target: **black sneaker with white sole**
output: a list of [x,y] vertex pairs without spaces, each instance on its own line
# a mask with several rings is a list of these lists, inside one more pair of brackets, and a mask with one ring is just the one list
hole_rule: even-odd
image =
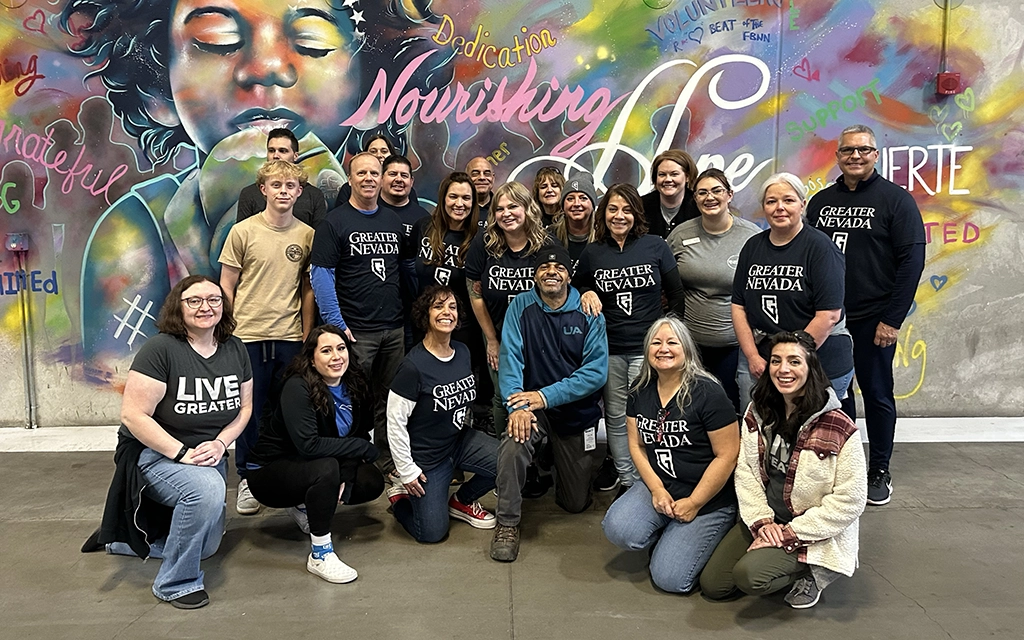
[[888,470],[870,470],[868,476],[867,499],[868,504],[877,506],[884,505],[890,502],[892,493],[892,485],[891,476]]
[[593,484],[594,490],[601,492],[613,491],[619,488],[620,482],[619,476],[613,460],[609,455],[604,461]]

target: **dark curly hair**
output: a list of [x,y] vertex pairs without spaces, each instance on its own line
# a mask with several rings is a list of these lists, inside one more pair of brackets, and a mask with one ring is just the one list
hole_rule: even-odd
[[318,412],[324,415],[332,415],[334,408],[332,396],[323,378],[314,366],[314,359],[320,336],[327,333],[339,336],[343,341],[349,353],[349,364],[341,379],[353,403],[353,413],[363,410],[372,411],[369,385],[353,351],[351,342],[343,330],[334,325],[327,324],[315,327],[304,342],[299,352],[284,371],[282,380],[295,376],[300,377],[306,384],[309,390],[311,402]]
[[[166,0],[66,0],[59,18],[60,29],[80,39],[69,47],[70,54],[83,59],[94,69],[88,77],[99,76],[107,90],[107,96],[127,133],[136,138],[146,156],[156,163],[167,161],[178,145],[192,142],[182,124],[164,124],[153,117],[147,105],[155,98],[173,106],[168,61],[170,50],[170,2]],[[436,48],[423,27],[440,23],[440,18],[431,9],[432,0],[367,0],[359,4],[365,15],[366,34],[353,61],[357,65],[360,89],[359,104],[367,97],[380,68],[402,69],[417,56],[428,51],[434,52],[409,80],[409,84],[425,91],[447,85],[453,78],[455,49]],[[354,130],[348,138],[347,151],[357,154],[374,135],[381,134],[393,142],[399,153],[406,153],[408,123],[399,126],[394,119],[365,131]],[[332,10],[342,11],[342,0],[328,0]],[[73,17],[88,25],[72,31]],[[393,84],[398,74],[390,74],[388,81]],[[342,159],[345,148],[335,152]]]
[[196,284],[202,282],[210,282],[219,288],[222,297],[221,318],[214,330],[214,336],[218,343],[224,343],[232,336],[236,326],[236,322],[233,316],[233,307],[228,297],[223,295],[223,291],[218,282],[205,275],[191,275],[180,280],[171,290],[162,305],[156,324],[158,330],[162,333],[169,334],[184,340],[188,339],[187,329],[185,325],[181,299],[184,291]]
[[426,334],[429,329],[429,312],[434,303],[452,297],[456,302],[458,318],[455,329],[461,327],[463,323],[464,313],[463,303],[450,287],[443,285],[435,284],[426,287],[421,295],[414,301],[411,311],[411,316],[416,327]]
[[607,227],[606,212],[610,198],[617,195],[625,200],[630,207],[634,219],[634,223],[627,236],[639,238],[647,234],[649,229],[641,198],[635,186],[625,183],[618,183],[612,185],[605,194],[594,213],[595,240],[601,242],[611,237]]
[[804,350],[808,373],[802,395],[794,400],[795,410],[787,419],[785,401],[769,374],[771,355],[767,368],[755,384],[752,394],[753,406],[765,424],[769,426],[789,444],[793,444],[801,425],[825,406],[828,398],[829,380],[820,362],[814,338],[804,330],[792,332],[779,332],[771,337],[769,343],[769,354],[780,344],[797,344]]

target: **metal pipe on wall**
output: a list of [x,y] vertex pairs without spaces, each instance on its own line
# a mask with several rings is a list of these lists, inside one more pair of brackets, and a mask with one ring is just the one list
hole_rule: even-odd
[[[25,389],[25,397],[26,429],[34,429],[38,427],[37,412],[38,408],[34,375],[34,365],[33,361],[34,343],[30,309],[30,291],[28,286],[18,286],[18,301],[22,328],[23,374]],[[26,262],[27,251],[15,251],[18,270],[23,274],[28,273]]]

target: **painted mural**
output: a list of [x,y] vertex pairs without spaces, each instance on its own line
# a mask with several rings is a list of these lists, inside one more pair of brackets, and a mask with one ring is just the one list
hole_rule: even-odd
[[172,283],[186,274],[218,272],[217,257],[235,215],[237,197],[264,159],[265,131],[283,124],[298,133],[303,165],[330,200],[345,180],[344,166],[366,137],[382,131],[414,162],[415,188],[425,206],[432,205],[440,178],[479,154],[490,158],[499,180],[530,181],[540,166],[592,171],[600,187],[628,181],[650,190],[649,162],[670,146],[687,149],[701,168],[721,166],[735,185],[739,213],[758,222],[755,189],[770,173],[784,169],[805,177],[812,194],[836,178],[835,140],[842,127],[859,122],[875,127],[882,150],[879,170],[912,193],[924,213],[928,237],[927,265],[894,362],[901,413],[911,415],[1022,415],[1024,392],[1013,374],[1024,366],[1024,238],[1020,227],[1024,202],[1024,26],[1017,1],[965,3],[949,12],[947,61],[963,80],[958,95],[936,97],[935,81],[943,48],[943,10],[931,0],[627,0],[621,2],[501,0],[0,0],[0,233],[29,233],[26,264],[7,251],[0,255],[0,348],[8,365],[0,424],[22,424],[20,289],[28,300],[41,424],[102,424],[116,421],[120,388],[135,350],[154,330],[155,314]]

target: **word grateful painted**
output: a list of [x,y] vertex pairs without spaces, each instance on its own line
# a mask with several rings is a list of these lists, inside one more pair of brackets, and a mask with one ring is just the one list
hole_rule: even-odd
[[21,270],[11,272],[3,272],[0,276],[0,295],[13,295],[22,290],[34,292],[42,292],[55,295],[59,293],[56,270],[52,271],[50,278],[42,279],[43,272],[39,270],[28,272]]

